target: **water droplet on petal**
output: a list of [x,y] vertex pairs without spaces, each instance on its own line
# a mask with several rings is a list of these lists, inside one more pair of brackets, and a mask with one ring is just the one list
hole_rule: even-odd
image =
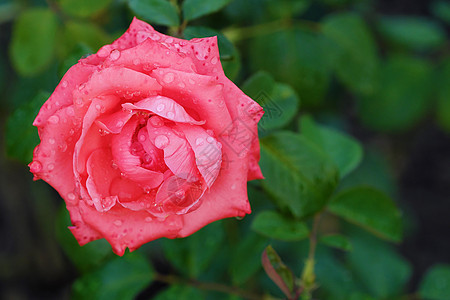
[[62,81],[61,86],[64,88],[66,88],[68,85],[67,81]]
[[152,220],[152,218],[150,217],[146,217],[145,220],[145,222],[151,222]]
[[53,170],[55,166],[53,165],[55,164],[49,164],[47,167],[48,170],[51,171]]
[[152,116],[150,119],[150,123],[155,127],[160,127],[164,125],[164,122],[160,117],[156,116]]
[[118,226],[122,226],[123,222],[120,220],[116,220],[112,223],[114,223],[114,225],[120,227]]
[[155,146],[160,149],[164,149],[169,143],[169,139],[164,135],[160,135],[155,138]]
[[58,116],[54,115],[55,116],[51,116],[48,120],[49,123],[54,124],[58,124],[60,119],[59,118]]
[[211,60],[211,64],[215,65],[215,63],[216,65],[218,61],[217,57],[213,57]]
[[118,121],[116,124],[117,127],[122,127],[124,124],[124,122],[122,121]]
[[146,139],[145,135],[144,134],[140,134],[142,135],[139,135],[138,139],[140,142],[144,142]]
[[114,50],[110,53],[110,59],[114,61],[118,59],[119,59],[119,58],[121,54],[119,50],[116,49]]
[[174,118],[175,114],[172,112],[168,112],[167,115],[168,118],[170,119]]
[[185,197],[185,191],[181,189],[179,191],[178,189],[175,193],[176,197],[180,199],[184,199]]
[[29,165],[31,173],[36,173],[41,171],[42,169],[42,164],[38,161],[34,161]]
[[236,188],[236,184],[233,184],[231,187],[232,190],[235,190]]
[[49,144],[55,144],[55,139],[51,138],[48,140]]
[[174,74],[172,73],[167,73],[166,75],[165,73],[163,80],[167,83],[171,83],[174,79]]
[[210,135],[208,138],[207,136],[207,142],[209,143],[213,143],[214,139],[214,137],[213,139]]
[[165,106],[165,105],[161,103],[157,105],[157,111],[160,112],[164,110]]
[[196,141],[196,145],[198,146],[202,144],[204,140],[203,138],[197,138]]

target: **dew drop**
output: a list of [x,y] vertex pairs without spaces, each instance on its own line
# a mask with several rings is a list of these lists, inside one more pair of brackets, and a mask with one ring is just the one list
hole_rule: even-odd
[[211,64],[215,65],[215,63],[216,65],[218,61],[217,57],[213,57],[211,60]]
[[73,201],[77,198],[76,197],[74,193],[69,193],[67,196],[68,200]]
[[203,138],[197,138],[196,141],[196,145],[198,146],[202,144],[204,140]]
[[74,112],[75,114],[73,107],[71,107],[71,106],[67,108],[66,112],[68,116],[74,116]]
[[133,64],[135,65],[139,65],[140,64],[140,60],[136,58],[136,59],[133,60]]
[[62,81],[61,86],[64,88],[66,88],[68,85],[67,81]]
[[163,80],[167,83],[171,83],[174,79],[174,74],[172,73],[167,73],[166,75],[165,73]]
[[168,118],[170,119],[174,118],[175,114],[172,112],[168,112],[167,115]]
[[47,167],[48,170],[51,171],[53,170],[55,166],[53,165],[55,164],[49,164]]
[[155,127],[160,127],[164,125],[164,123],[162,119],[160,117],[156,116],[152,116],[149,121],[150,121],[151,124]]
[[178,189],[175,193],[176,197],[180,199],[184,199],[185,197],[185,191],[181,189],[179,191]]
[[140,134],[142,135],[139,135],[138,139],[140,142],[144,142],[146,139],[145,135],[144,134]]
[[207,138],[207,142],[209,143],[213,143],[214,139],[214,138],[210,136],[208,137]]
[[41,171],[42,169],[42,164],[38,161],[33,161],[30,165],[30,170],[32,173],[36,173]]
[[152,220],[152,218],[150,217],[146,217],[145,220],[145,222],[151,222]]
[[236,184],[233,184],[231,187],[232,190],[235,190],[236,188]]
[[161,103],[157,105],[157,111],[160,112],[164,110],[165,106],[165,105]]
[[55,139],[51,138],[48,140],[49,144],[53,144],[51,145],[55,144]]
[[110,53],[110,59],[114,61],[118,59],[119,59],[119,58],[121,54],[119,50],[116,49],[114,50]]
[[116,220],[112,223],[114,223],[114,225],[120,227],[118,226],[122,226],[123,222],[120,220]]
[[155,146],[160,149],[164,149],[169,143],[169,139],[164,135],[160,135],[155,138]]
[[51,116],[48,121],[49,123],[54,124],[58,124],[60,119],[59,118],[58,116],[54,115],[55,116]]
[[124,124],[124,122],[122,121],[118,121],[116,124],[117,127],[122,127]]

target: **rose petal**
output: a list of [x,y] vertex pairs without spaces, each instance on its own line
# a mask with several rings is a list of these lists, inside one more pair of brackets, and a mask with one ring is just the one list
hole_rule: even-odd
[[99,127],[107,132],[117,134],[121,131],[123,127],[133,115],[131,112],[121,110],[119,111],[111,114],[105,115],[97,119],[95,122]]
[[[217,83],[213,77],[178,71],[171,69],[158,68],[152,72],[152,76],[160,83],[163,88],[163,95],[172,99],[176,99],[179,104],[185,108],[189,108],[197,112],[201,120],[206,120],[206,126],[211,129],[219,133],[223,132],[232,121],[229,113],[226,108],[223,92],[223,86]],[[170,83],[166,80],[170,77]]]
[[177,124],[177,126],[184,134],[195,155],[195,159],[197,167],[204,179],[208,187],[211,187],[220,172],[222,160],[222,146],[215,138],[211,136],[202,128],[198,126],[193,126],[181,124]]
[[134,117],[124,126],[121,133],[113,136],[111,146],[113,158],[117,165],[127,178],[138,183],[143,187],[147,189],[157,188],[163,180],[163,174],[160,172],[152,171],[141,167],[141,162],[139,157],[131,154],[130,147],[134,133],[138,125],[138,121],[136,117]]
[[113,252],[120,256],[123,255],[127,247],[132,251],[138,248],[143,244],[149,241],[163,237],[174,238],[179,230],[183,227],[182,219],[178,216],[170,216],[162,221],[152,217],[150,214],[144,211],[137,211],[132,213],[127,209],[120,206],[116,206],[107,213],[100,213],[94,208],[89,206],[81,201],[80,204],[80,211],[84,221],[88,225],[103,236],[112,246]]
[[168,168],[177,176],[185,179],[194,180],[192,181],[198,180],[197,173],[197,169],[195,163],[194,153],[185,138],[178,136],[175,131],[166,126],[162,127],[153,127],[151,120],[147,124],[147,130],[149,139],[155,146],[155,147],[164,151],[164,160]]
[[95,98],[101,95],[115,95],[124,96],[128,94],[141,95],[142,97],[146,97],[157,94],[161,90],[161,86],[157,83],[155,79],[143,73],[122,67],[111,67],[95,71],[87,82],[79,86],[73,93],[73,97],[78,109],[83,110],[83,107],[90,103],[91,99]]
[[87,161],[87,169],[88,177],[86,181],[86,185],[88,192],[92,199],[97,210],[101,212],[105,212],[111,209],[116,203],[118,197],[110,194],[110,189],[114,179],[120,177],[120,172],[112,166],[113,159],[110,150],[106,148],[102,148],[92,152]]
[[[247,191],[247,158],[238,156],[230,146],[230,139],[223,144],[222,168],[217,179],[210,189],[206,191],[201,200],[201,205],[195,210],[182,216],[184,221],[184,225],[177,237],[184,237],[190,235],[211,222],[228,217],[234,217],[238,216],[242,217],[251,212],[248,200]],[[229,139],[229,137],[224,137],[224,139]]]
[[148,111],[174,122],[181,123],[186,123],[198,125],[203,125],[206,121],[198,121],[193,118],[186,112],[184,108],[173,100],[167,97],[161,96],[153,96],[133,104],[129,103],[122,104],[122,107],[129,110],[141,110]]
[[96,68],[93,66],[87,65],[80,63],[71,67],[66,73],[63,77],[53,93],[52,94],[42,107],[33,123],[34,126],[41,126],[46,123],[49,117],[53,115],[59,110],[63,108],[73,104],[72,91],[78,86],[82,83],[86,81]]

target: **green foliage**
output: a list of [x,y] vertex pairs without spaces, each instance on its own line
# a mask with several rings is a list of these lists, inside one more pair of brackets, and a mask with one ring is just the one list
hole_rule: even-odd
[[394,16],[380,18],[378,27],[380,32],[386,39],[395,44],[396,44],[414,49],[426,49],[438,47],[446,40],[444,29],[439,26],[439,24],[429,19],[416,17]]
[[330,235],[325,235],[320,237],[319,241],[323,244],[328,246],[331,247],[346,251],[351,251],[352,249],[352,245],[350,241],[349,241],[347,237],[339,234],[328,234]]
[[444,21],[448,24],[450,24],[450,3],[444,0],[436,0],[432,2],[431,7],[430,7],[433,14],[437,17]]
[[154,273],[153,269],[145,257],[136,252],[132,254],[127,254],[121,258],[117,257],[109,261],[104,265],[98,269],[84,275],[75,281],[72,287],[72,299],[100,299],[116,300],[134,299],[139,292],[153,280]]
[[170,287],[163,291],[157,294],[154,298],[156,300],[186,300],[197,299],[201,300],[204,299],[202,293],[198,290],[192,287],[174,284],[170,286]]
[[129,4],[130,8],[137,16],[142,18],[146,21],[154,23],[161,25],[172,26],[178,26],[180,21],[177,10],[173,3],[165,0],[129,0]]
[[253,71],[265,70],[271,73],[277,81],[286,82],[296,89],[303,102],[306,106],[312,106],[317,105],[322,102],[328,87],[330,76],[330,72],[329,63],[327,59],[327,44],[324,38],[318,34],[309,30],[297,29],[293,30],[285,30],[256,37],[250,42],[249,59],[250,66]]
[[377,52],[374,40],[369,29],[363,20],[359,15],[351,13],[342,13],[326,17],[322,22],[322,32],[332,43],[332,47],[335,48],[333,60],[334,62],[333,66],[338,78],[352,91],[358,94],[369,94],[373,92],[375,88],[374,82],[377,70],[378,62]]
[[236,77],[240,69],[241,65],[240,57],[239,53],[234,45],[221,33],[213,29],[205,27],[195,26],[189,26],[185,29],[184,34],[185,38],[189,39],[196,38],[206,37],[217,36],[218,41],[218,45],[221,59],[222,66],[224,70],[225,75],[232,80]]
[[393,56],[383,63],[377,77],[378,87],[377,92],[369,96],[362,98],[359,104],[359,110],[361,117],[361,121],[369,127],[381,131],[401,132],[410,128],[418,122],[427,112],[430,102],[430,95],[433,85],[433,69],[429,62],[424,60],[407,56]]
[[269,130],[282,128],[290,122],[297,114],[300,102],[294,90],[289,86],[285,84],[277,83],[269,73],[261,71],[246,80],[242,86],[242,90],[250,97],[259,103],[263,108],[265,113],[260,121],[258,125],[261,132]]
[[72,16],[79,17],[89,17],[93,16],[106,9],[110,4],[114,0],[98,0],[94,1],[88,0],[57,0],[57,2],[60,6],[63,11],[64,12]]
[[402,236],[402,229],[401,214],[392,200],[382,192],[370,187],[361,186],[345,190],[334,196],[328,208],[333,213],[349,221],[358,225],[383,238],[395,241],[400,241]]
[[437,99],[437,108],[436,112],[437,116],[437,120],[442,128],[449,132],[450,132],[450,58],[446,58],[446,59],[441,65],[441,69],[439,75],[439,88],[437,94],[438,98]]
[[302,240],[308,237],[309,231],[307,227],[304,223],[284,216],[274,211],[263,211],[257,215],[253,221],[252,225],[252,229],[257,232],[268,237],[281,240],[290,241]]
[[15,111],[9,118],[6,125],[6,148],[8,156],[18,160],[26,164],[30,163],[32,160],[34,147],[39,144],[39,140],[37,128],[32,125],[34,120],[42,105],[48,98],[50,94],[46,92],[40,92],[31,100],[33,101],[26,102],[18,108]]
[[430,268],[425,275],[420,285],[419,292],[420,296],[427,300],[443,300],[447,299],[450,294],[450,265],[445,265],[435,265]]
[[275,202],[281,209],[288,210],[297,217],[304,217],[312,214],[320,210],[326,205],[328,198],[336,186],[338,173],[334,165],[319,148],[303,137],[297,134],[289,132],[278,132],[261,140],[261,168],[266,177],[262,184],[265,190],[273,196]]
[[321,148],[335,164],[339,168],[340,178],[344,177],[355,169],[362,160],[363,152],[361,145],[353,138],[345,134],[327,127],[318,125],[309,117],[302,117],[300,125],[302,134],[309,140]]
[[163,239],[163,247],[166,257],[179,271],[192,277],[197,277],[208,268],[215,255],[219,250],[224,240],[224,233],[221,222],[215,222],[203,228],[194,234],[186,238],[173,240],[167,239]]
[[208,0],[184,0],[182,6],[183,16],[186,21],[192,20],[200,17],[205,15],[213,13],[221,9],[227,5],[231,0],[212,0],[214,1]]
[[56,16],[51,10],[43,8],[35,8],[24,11],[15,22],[10,47],[10,54],[13,65],[20,74],[27,76],[33,75],[45,69],[50,64],[54,51],[55,38],[58,24]]
[[391,299],[395,296],[401,295],[412,273],[410,264],[387,244],[374,237],[358,232],[352,236],[353,251],[347,254],[347,260],[356,278],[364,287],[367,292],[376,299]]

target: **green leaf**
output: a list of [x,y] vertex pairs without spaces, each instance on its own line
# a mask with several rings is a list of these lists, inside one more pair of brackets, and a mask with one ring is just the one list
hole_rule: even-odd
[[136,252],[131,254],[127,254],[123,257],[118,257],[110,261],[99,269],[90,273],[84,275],[75,281],[72,287],[72,299],[78,299],[119,300],[134,299],[138,293],[150,283],[153,279],[154,273],[153,269],[145,257]]
[[262,254],[262,259],[261,257],[263,267],[266,273],[269,277],[282,291],[289,299],[291,299],[295,284],[294,282],[295,278],[292,271],[284,264],[279,256],[273,248],[269,244],[266,248]]
[[188,21],[198,18],[202,16],[216,12],[220,10],[228,4],[232,0],[184,0],[182,6],[183,15],[185,20]]
[[37,128],[32,125],[33,122],[44,102],[49,98],[50,94],[46,92],[41,91],[30,101],[23,104],[13,112],[13,114],[8,118],[6,126],[6,145],[7,155],[12,158],[14,158],[26,164],[30,163],[32,161],[34,148],[39,144],[39,138]]
[[377,70],[378,61],[376,45],[369,29],[363,19],[358,15],[351,13],[343,13],[327,16],[322,23],[322,32],[333,44],[333,51],[336,56],[334,59],[334,69],[340,81],[352,91],[361,94],[369,94],[373,92],[375,88],[375,78]]
[[89,17],[97,14],[108,7],[113,0],[98,0],[94,1],[88,0],[58,0],[58,3],[63,11],[68,14],[77,17]]
[[27,76],[39,73],[47,67],[51,61],[54,53],[55,38],[58,25],[58,21],[56,16],[51,10],[42,8],[35,8],[24,11],[17,19],[14,24],[10,49],[11,60],[15,69],[22,75]]
[[96,52],[99,48],[108,43],[111,42],[111,38],[99,27],[96,24],[85,21],[84,22],[72,21],[67,21],[64,25],[63,29],[60,34],[58,41],[59,41],[57,51],[60,58],[65,59],[81,45],[86,48],[92,49],[93,52]]
[[325,235],[320,237],[319,241],[323,244],[332,247],[342,250],[347,251],[352,251],[352,246],[350,242],[347,237],[339,234],[331,234],[329,235]]
[[224,72],[227,77],[232,80],[237,76],[241,66],[241,62],[239,53],[236,47],[221,33],[213,29],[205,27],[197,26],[189,26],[185,29],[184,34],[185,38],[189,39],[206,37],[217,36],[221,62]]
[[450,24],[450,4],[448,1],[442,0],[436,0],[438,1],[433,1],[430,8],[433,15],[439,18],[444,21],[448,24]]
[[76,240],[68,228],[71,224],[70,217],[65,205],[62,205],[58,213],[56,224],[56,236],[65,253],[75,266],[81,273],[85,273],[98,267],[105,262],[105,260],[113,256],[109,243],[104,239],[93,241],[81,247]]
[[312,106],[320,104],[324,97],[328,88],[330,77],[330,68],[328,59],[326,59],[328,51],[326,42],[324,38],[316,33],[298,29],[285,30],[259,36],[251,40],[249,47],[249,61],[252,72],[263,70],[267,71],[274,76],[277,81],[284,82],[295,88],[301,98],[303,103],[307,106]]
[[287,241],[296,241],[304,239],[308,237],[309,233],[308,227],[302,222],[289,218],[288,216],[284,216],[274,211],[264,211],[255,216],[252,225],[252,229],[260,234],[264,235],[271,238]]
[[259,103],[264,109],[264,114],[258,125],[260,131],[263,131],[282,128],[292,121],[298,111],[300,102],[294,90],[289,85],[277,83],[269,73],[262,71],[260,71],[248,79],[242,86],[242,90],[250,97]]
[[154,23],[161,25],[172,26],[179,26],[179,22],[180,23],[178,14],[177,9],[172,2],[165,0],[129,0],[129,7],[138,17],[142,18],[146,21]]
[[392,199],[382,192],[371,187],[361,186],[342,191],[333,198],[328,207],[329,211],[343,218],[348,221],[358,225],[383,238],[397,242],[401,240],[402,236],[402,225],[401,214]]
[[164,252],[167,258],[179,271],[192,277],[198,277],[209,265],[214,258],[220,247],[224,239],[224,233],[221,222],[215,222],[203,228],[191,236],[181,239],[162,239]]
[[440,126],[448,132],[450,132],[450,57],[441,63],[442,69],[440,70],[439,81],[439,85],[437,103],[437,110],[436,112],[437,116],[437,120]]
[[78,44],[71,52],[60,64],[58,68],[58,77],[61,79],[68,70],[79,61],[82,57],[86,57],[88,55],[92,54],[94,51],[89,47],[84,44]]
[[359,232],[352,235],[351,241],[353,245],[353,251],[347,253],[347,259],[349,264],[355,275],[355,280],[360,281],[370,295],[377,299],[392,299],[396,296],[402,295],[412,273],[411,264],[384,242],[363,232]]
[[446,39],[445,30],[435,21],[421,17],[395,16],[386,16],[381,18],[380,18],[378,26],[379,31],[386,39],[395,44],[415,49],[424,49],[435,48],[441,45]]
[[300,135],[289,132],[278,132],[262,139],[261,140],[261,163],[262,171],[266,178],[262,183],[265,190],[274,198],[275,202],[281,209],[288,210],[298,217],[304,217],[312,214],[320,210],[327,202],[336,185],[338,177],[338,173],[335,166],[319,148],[309,141]]
[[377,79],[378,83],[377,91],[372,95],[360,99],[359,106],[359,112],[363,123],[370,128],[381,131],[401,132],[408,129],[415,124],[428,112],[430,101],[430,96],[433,86],[433,69],[429,62],[420,59],[404,56],[396,56],[390,58],[387,62],[383,63]]
[[419,292],[420,296],[427,300],[447,300],[450,294],[450,265],[445,265],[435,265],[430,268],[425,275],[420,284]]
[[315,272],[317,277],[317,281],[320,287],[317,291],[319,295],[316,299],[344,300],[348,300],[350,295],[354,292],[358,290],[356,279],[345,264],[336,258],[329,248],[318,247],[316,257]]
[[361,162],[363,155],[363,151],[359,142],[350,136],[330,128],[316,124],[312,118],[306,116],[301,118],[301,131],[302,135],[322,149],[331,159],[339,169],[340,177],[344,177],[354,170]]
[[234,285],[240,285],[244,283],[248,280],[257,272],[261,269],[261,261],[259,256],[254,253],[261,253],[267,245],[267,239],[263,238],[259,235],[251,232],[245,236],[245,237],[236,247],[232,249],[232,257],[229,269],[231,276],[232,281]]
[[192,287],[186,285],[172,284],[165,290],[157,294],[154,298],[154,300],[185,300],[200,299],[198,300],[204,299],[204,297],[200,291]]

